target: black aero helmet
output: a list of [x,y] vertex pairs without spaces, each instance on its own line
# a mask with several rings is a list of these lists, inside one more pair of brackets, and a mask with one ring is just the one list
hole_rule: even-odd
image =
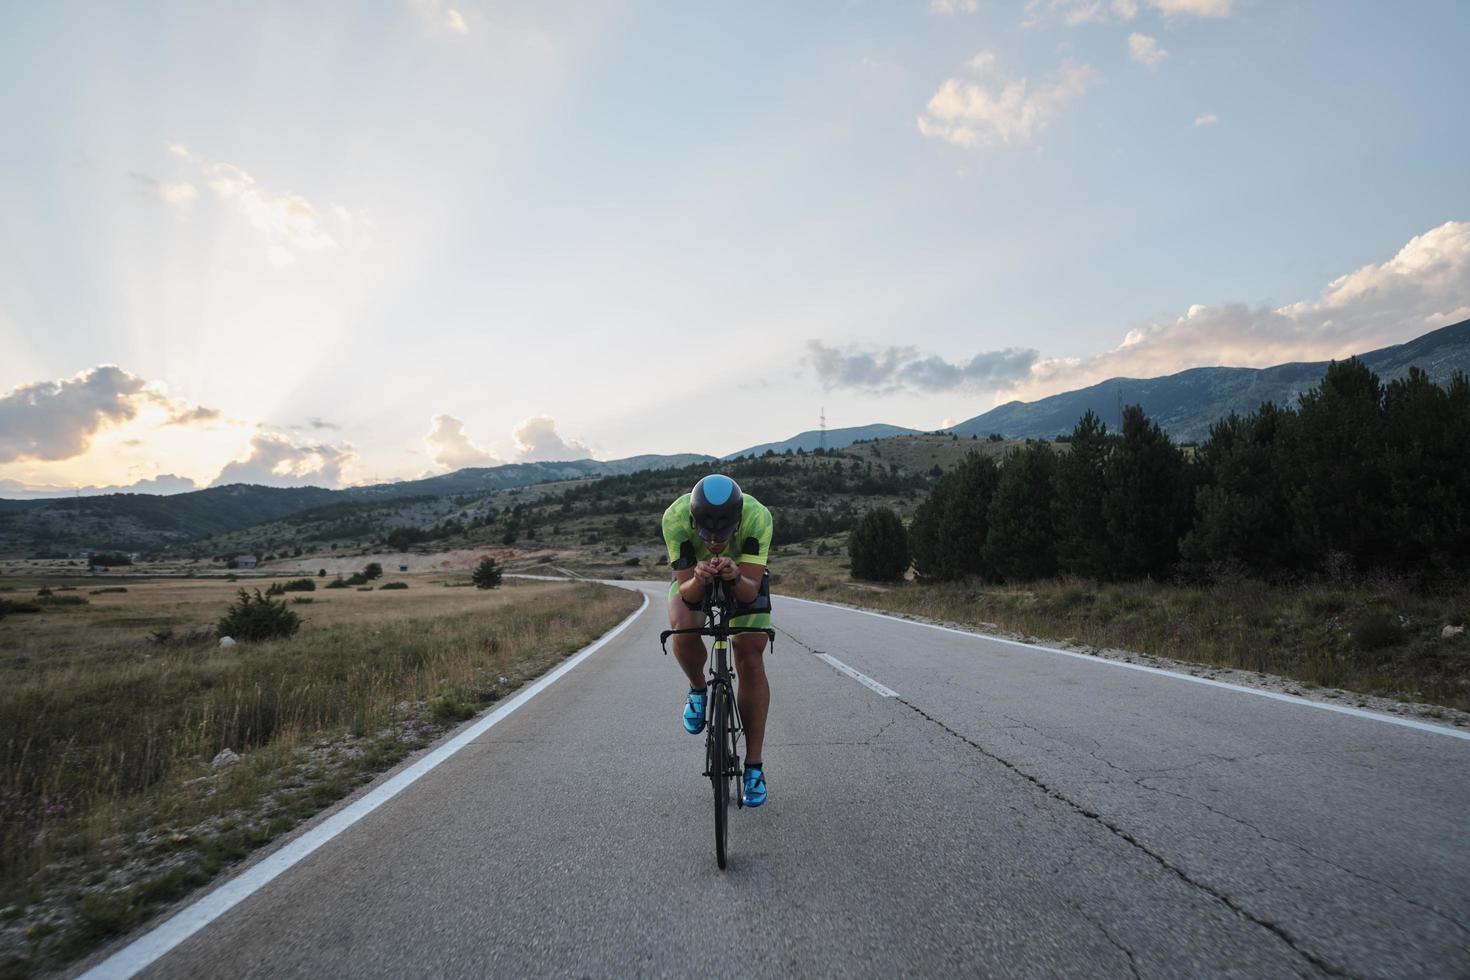
[[723,540],[731,536],[740,522],[743,504],[743,495],[738,485],[729,477],[719,474],[712,474],[701,479],[695,486],[691,494],[690,507],[691,518],[700,537],[705,540]]

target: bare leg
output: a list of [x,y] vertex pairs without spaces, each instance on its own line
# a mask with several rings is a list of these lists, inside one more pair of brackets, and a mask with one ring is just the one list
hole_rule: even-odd
[[[691,688],[702,689],[706,686],[704,671],[707,654],[702,638],[695,635],[679,635],[672,638],[675,659],[689,680]],[[677,629],[698,627],[704,625],[704,617],[702,613],[690,610],[677,596],[671,596],[668,607],[671,628]]]
[[745,634],[733,638],[735,666],[738,679],[737,702],[745,731],[747,761],[752,760],[763,762],[763,743],[770,698],[769,686],[763,663],[763,654],[767,641],[765,635]]

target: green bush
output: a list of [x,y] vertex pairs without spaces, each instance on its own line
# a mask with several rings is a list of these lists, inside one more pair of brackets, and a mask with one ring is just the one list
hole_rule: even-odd
[[890,508],[877,508],[866,513],[849,534],[848,548],[853,578],[877,581],[894,581],[902,578],[909,566],[911,558],[907,533],[900,519]]
[[1403,642],[1406,636],[1404,627],[1396,616],[1382,611],[1369,611],[1358,616],[1354,622],[1351,631],[1354,642],[1362,651],[1371,651],[1397,645]]
[[502,580],[502,573],[493,557],[487,556],[477,565],[472,574],[472,581],[478,589],[492,589],[498,587]]
[[348,582],[340,576],[325,584],[324,588],[329,589],[339,589],[348,587]]
[[128,591],[126,587],[105,587],[91,590],[89,594],[94,595],[112,593],[125,593]]
[[297,591],[306,592],[315,591],[316,587],[315,581],[310,578],[304,577],[297,579],[288,581],[281,587],[283,591],[290,592]]
[[37,603],[32,602],[0,599],[0,619],[9,614],[24,613],[39,613],[41,608]]
[[370,581],[379,578],[383,575],[383,570],[381,564],[376,562],[372,562],[365,566],[361,574],[363,575],[365,581]]
[[379,587],[380,590],[400,590],[409,588],[408,583],[399,581],[395,581],[386,583]]
[[219,621],[216,628],[219,635],[246,641],[258,641],[289,637],[299,630],[301,621],[298,615],[289,609],[284,602],[277,602],[263,595],[259,589],[255,589],[253,597],[243,589],[238,592],[237,600]]

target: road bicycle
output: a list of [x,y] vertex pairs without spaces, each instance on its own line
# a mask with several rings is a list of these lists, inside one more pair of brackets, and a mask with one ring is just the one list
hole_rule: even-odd
[[[706,618],[707,626],[662,631],[660,640],[664,653],[668,654],[667,641],[672,636],[686,634],[713,637],[714,655],[706,690],[706,753],[705,774],[712,780],[714,801],[716,854],[718,867],[723,871],[727,866],[728,813],[732,796],[731,782],[737,783],[733,796],[737,807],[743,807],[743,798],[739,786],[743,776],[739,752],[743,729],[736,700],[729,655],[729,637],[745,633],[765,633],[774,651],[775,631],[769,628],[728,626],[731,610],[739,606],[738,600],[728,594],[726,582],[718,580],[707,589],[702,609]],[[746,611],[742,609],[735,615],[744,615]]]

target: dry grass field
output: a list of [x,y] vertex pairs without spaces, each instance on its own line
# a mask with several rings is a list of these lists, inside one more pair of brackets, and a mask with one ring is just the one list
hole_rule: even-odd
[[1093,650],[1124,651],[1209,667],[1232,668],[1291,679],[1306,687],[1333,688],[1368,696],[1470,711],[1470,631],[1463,630],[1470,618],[1470,588],[1462,585],[1429,595],[1393,580],[1272,585],[1243,578],[1199,585],[1149,582],[1100,583],[1064,578],[1010,586],[976,581],[878,584],[852,581],[839,539],[831,538],[824,557],[794,546],[772,557],[773,591],[985,629]]
[[[221,649],[211,630],[241,588],[268,582],[6,576],[0,600],[41,604],[39,612],[10,612],[0,625],[0,976],[24,976],[57,967],[146,916],[347,793],[589,642],[638,606],[636,594],[596,585],[515,582],[491,591],[459,586],[467,577],[389,575],[368,592],[350,588],[285,593],[280,599],[304,621],[295,636]],[[391,581],[405,581],[409,588],[381,590]]]

